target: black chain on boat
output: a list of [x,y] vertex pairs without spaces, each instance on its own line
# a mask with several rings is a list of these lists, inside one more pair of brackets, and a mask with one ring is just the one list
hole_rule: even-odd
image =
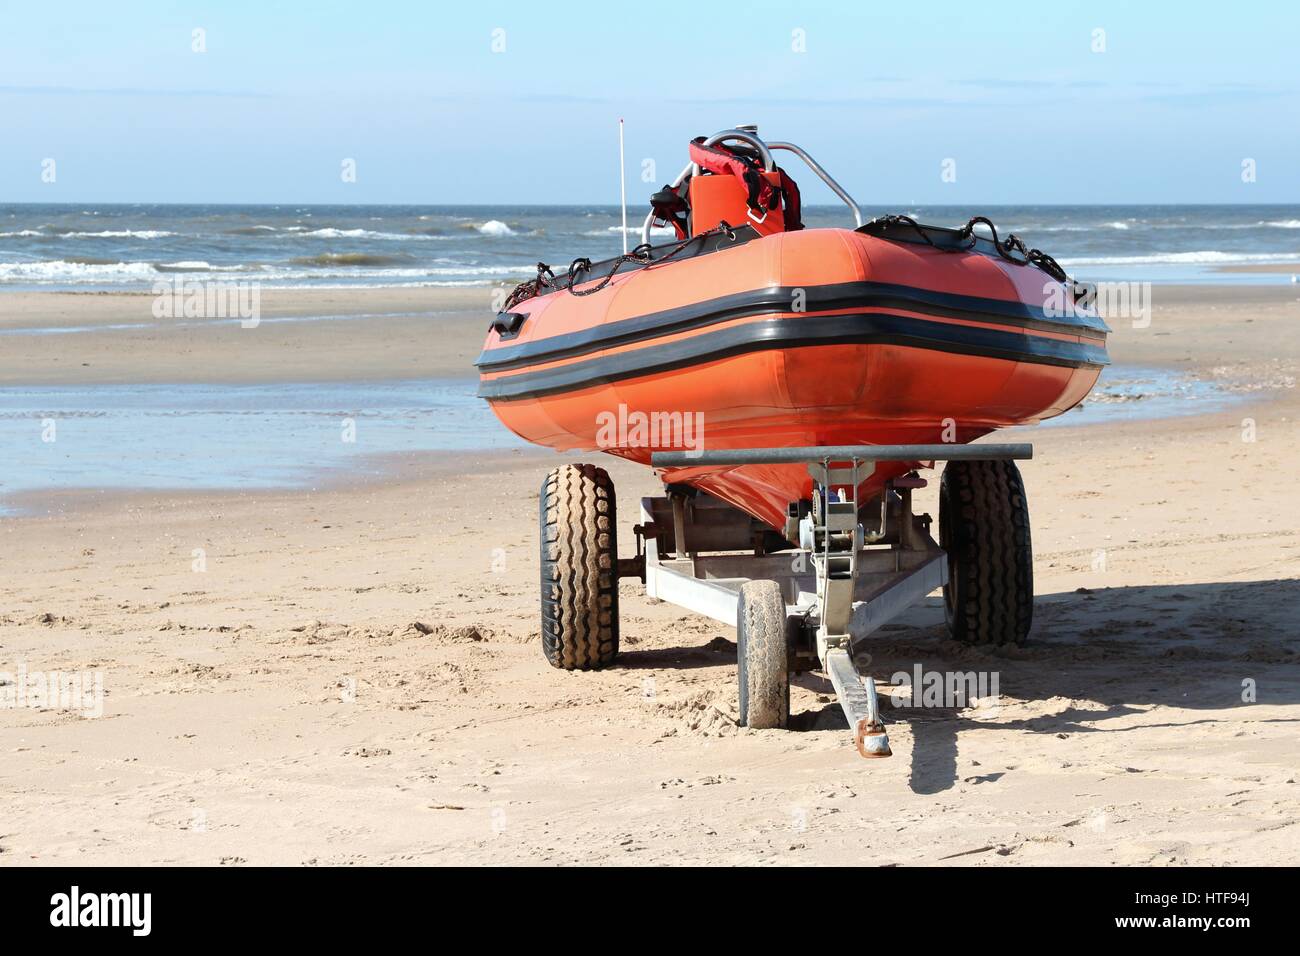
[[[1000,258],[1018,265],[1034,265],[1057,281],[1069,285],[1074,283],[1053,257],[1035,248],[1030,248],[1016,234],[1009,234],[1004,240],[999,238],[996,225],[986,216],[974,216],[956,232],[960,240],[970,239],[969,244],[952,247],[939,246],[920,223],[910,216],[892,213],[872,221],[888,225],[904,225],[910,227],[929,246],[948,252],[968,251],[976,245],[975,225],[988,226],[992,243]],[[575,287],[581,274],[590,270],[592,263],[589,257],[578,257],[571,262],[567,271],[567,290],[578,297],[594,294],[606,288],[624,263],[648,265],[668,262],[693,243],[716,234],[725,234],[734,239],[734,229],[723,220],[714,228],[682,240],[672,249],[657,259],[652,257],[653,247],[647,243],[640,244],[631,251],[613,259],[609,270],[590,288],[579,290]],[[543,289],[554,291],[559,289],[552,269],[543,262],[538,262],[536,277],[519,284],[506,299],[501,311],[508,311],[521,302],[542,294]]]
[[887,225],[903,224],[911,227],[926,244],[932,247],[939,248],[921,225],[912,217],[901,214],[888,214],[877,218],[871,222]]
[[[993,245],[1001,258],[1019,265],[1034,265],[1059,282],[1071,284],[1069,276],[1053,257],[1037,249],[1029,248],[1016,234],[1009,234],[1005,240],[1000,240],[995,224],[985,216],[974,216],[956,232],[961,240],[970,239],[969,244],[952,247],[939,246],[920,224],[910,216],[898,214],[889,214],[872,221],[886,225],[902,225],[910,227],[928,246],[949,252],[967,251],[975,247],[976,235],[973,227],[982,224],[989,228]],[[1017,253],[1024,258],[1017,258]]]
[[[610,269],[595,286],[580,291],[573,287],[577,273],[590,268],[591,264],[590,260],[585,258],[575,259],[569,270],[569,291],[576,296],[586,296],[600,291],[608,285],[624,262],[636,262],[648,265],[665,263],[682,252],[690,244],[704,239],[711,235],[725,234],[734,239],[735,233],[731,226],[722,220],[718,226],[681,241],[671,250],[657,259],[653,259],[651,255],[653,248],[649,243],[640,244],[630,252],[614,259]],[[580,263],[586,263],[581,269],[577,268]]]
[[[658,258],[652,257],[653,247],[648,243],[641,243],[629,252],[615,258],[609,270],[593,287],[581,290],[574,288],[579,275],[591,269],[592,263],[589,257],[578,257],[570,263],[567,273],[568,284],[565,288],[572,294],[580,297],[596,293],[607,287],[624,263],[636,263],[644,265],[660,264],[671,260],[694,242],[701,241],[712,235],[723,234],[734,240],[736,231],[727,223],[721,220],[718,226],[681,241],[672,249]],[[542,261],[537,266],[537,276],[518,285],[507,298],[502,308],[504,313],[520,303],[541,294],[541,289],[558,290],[553,271]]]
[[[975,216],[958,232],[962,235],[974,237],[974,226],[981,223],[989,228],[993,245],[1003,259],[1019,265],[1031,264],[1041,269],[1057,281],[1066,284],[1070,283],[1069,276],[1053,257],[1036,249],[1027,247],[1023,240],[1014,234],[1009,234],[1005,240],[999,240],[996,225],[985,216]],[[1017,253],[1024,258],[1019,259],[1012,253]]]
[[537,266],[537,277],[518,284],[506,299],[500,312],[508,312],[517,304],[540,294],[542,288],[554,288],[554,273],[545,263],[538,261]]
[[646,263],[650,261],[650,245],[646,243],[634,247],[632,251],[621,255],[615,258],[608,273],[592,288],[580,291],[575,288],[580,273],[590,270],[592,265],[590,258],[582,257],[573,260],[568,269],[568,291],[575,296],[583,296],[593,294],[602,290],[607,286],[622,265],[627,262]]

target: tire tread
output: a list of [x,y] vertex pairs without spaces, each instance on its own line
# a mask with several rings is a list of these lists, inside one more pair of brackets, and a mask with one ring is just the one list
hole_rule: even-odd
[[950,583],[944,587],[946,617],[954,639],[971,644],[1022,644],[1030,631],[1033,611],[1033,572],[1029,514],[1023,481],[1014,461],[950,461],[941,478],[941,544],[949,554]]
[[544,655],[553,666],[567,670],[587,670],[610,663],[616,657],[619,645],[616,510],[615,488],[606,471],[592,464],[565,465],[550,472],[543,482],[539,498],[541,562],[541,628]]
[[742,585],[739,596],[737,628],[740,725],[758,729],[782,728],[787,727],[789,715],[789,652],[786,627],[786,607],[779,585],[771,580],[757,580]]

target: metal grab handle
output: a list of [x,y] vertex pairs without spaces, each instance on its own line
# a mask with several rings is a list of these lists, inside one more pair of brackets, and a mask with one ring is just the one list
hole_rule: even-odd
[[[775,167],[772,150],[784,150],[794,153],[847,205],[853,216],[856,228],[861,227],[865,221],[859,206],[846,190],[810,155],[800,147],[792,143],[784,142],[764,143],[755,133],[739,129],[729,129],[714,134],[706,139],[704,145],[712,146],[727,140],[739,140],[752,146],[758,150],[765,170],[771,172]],[[668,188],[677,189],[688,177],[701,174],[698,165],[690,162]],[[643,222],[641,241],[643,245],[649,244],[654,215],[653,208]]]
[[[739,140],[753,147],[758,151],[765,171],[770,172],[774,169],[775,165],[769,146],[759,139],[755,133],[739,129],[730,129],[713,134],[704,141],[703,146],[710,147],[729,140]],[[691,175],[699,175],[701,171],[697,163],[691,165]]]
[[855,228],[861,227],[864,223],[863,215],[859,207],[846,190],[818,163],[804,150],[795,144],[784,142],[775,142],[768,144],[771,150],[786,150],[795,154],[848,206],[855,220]]

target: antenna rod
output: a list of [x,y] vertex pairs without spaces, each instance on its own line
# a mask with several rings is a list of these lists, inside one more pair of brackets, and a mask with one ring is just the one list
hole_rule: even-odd
[[627,210],[626,199],[626,186],[624,152],[624,120],[620,117],[619,124],[620,183],[621,191],[622,221],[623,252],[625,256],[628,251]]

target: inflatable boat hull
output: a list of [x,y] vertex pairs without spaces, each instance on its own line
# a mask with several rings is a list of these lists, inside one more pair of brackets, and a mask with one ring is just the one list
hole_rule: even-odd
[[[999,428],[1032,423],[1064,413],[1088,395],[1106,361],[1104,322],[1075,306],[1066,288],[1043,271],[981,250],[955,251],[842,229],[814,229],[764,236],[737,230],[734,238],[702,243],[695,254],[620,272],[601,290],[585,296],[563,288],[512,306],[510,326],[497,323],[479,359],[480,392],[506,427],[531,442],[567,452],[601,451],[648,465],[653,451],[792,446],[968,442]],[[781,530],[790,505],[809,496],[810,476],[801,465],[665,469],[664,481],[694,485]],[[866,501],[890,478],[926,463],[882,464],[859,491]],[[572,288],[580,293],[597,285],[578,272]]]

